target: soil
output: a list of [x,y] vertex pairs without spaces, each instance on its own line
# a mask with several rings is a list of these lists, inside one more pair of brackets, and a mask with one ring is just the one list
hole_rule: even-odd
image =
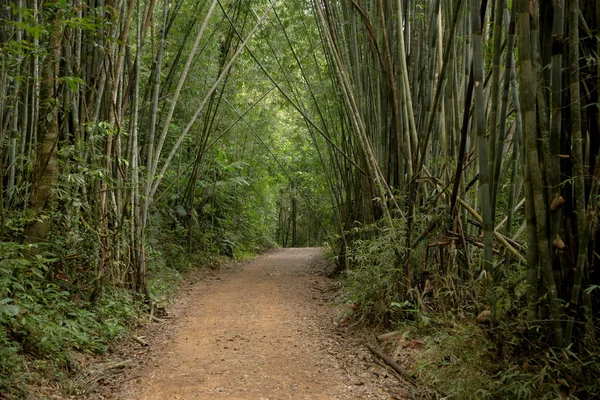
[[142,400],[195,399],[407,399],[415,397],[408,384],[397,378],[391,370],[372,356],[364,343],[374,340],[339,322],[340,309],[332,301],[336,293],[335,281],[326,277],[327,265],[321,257],[322,249],[305,248],[275,250],[259,258],[216,273],[188,277],[188,283],[183,287],[177,302],[160,321],[136,333],[148,344],[147,348],[132,340],[125,348],[115,350],[115,363],[125,369],[99,380],[99,386],[85,396],[89,399],[137,399]]

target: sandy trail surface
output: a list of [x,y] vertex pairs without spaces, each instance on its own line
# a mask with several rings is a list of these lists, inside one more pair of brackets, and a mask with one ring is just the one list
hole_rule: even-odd
[[334,293],[332,282],[324,276],[320,249],[279,249],[248,263],[216,276],[209,283],[193,285],[184,312],[168,323],[173,333],[144,365],[131,372],[132,376],[113,398],[153,400],[180,399],[384,399],[397,398],[384,388],[392,381],[384,368],[376,366],[365,348],[344,338],[344,334],[337,332],[333,321],[337,314],[330,300]]

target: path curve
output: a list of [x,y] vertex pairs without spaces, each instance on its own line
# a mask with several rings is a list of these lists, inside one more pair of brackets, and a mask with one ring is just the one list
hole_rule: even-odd
[[[341,339],[332,333],[335,311],[324,295],[331,283],[314,269],[321,252],[319,248],[277,250],[244,265],[237,271],[218,277],[193,296],[184,315],[177,323],[177,332],[174,338],[144,371],[124,388],[122,398],[144,400],[195,399],[389,399],[389,396],[358,373],[349,370],[356,356],[364,358],[362,368],[367,362],[366,355],[355,349],[350,361],[340,359],[339,350]],[[366,378],[373,375],[365,370]]]

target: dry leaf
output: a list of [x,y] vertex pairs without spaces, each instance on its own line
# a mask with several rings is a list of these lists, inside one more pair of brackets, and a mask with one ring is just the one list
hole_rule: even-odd
[[390,332],[380,335],[377,337],[378,341],[381,341],[393,338],[400,336],[400,333],[397,331],[394,331]]
[[560,195],[557,193],[550,206],[551,213],[552,212],[554,212],[561,208],[565,203],[566,202],[564,198]]
[[535,9],[535,0],[529,0],[529,12],[532,18],[534,17]]
[[553,242],[552,241],[553,246],[560,250],[562,250],[566,248],[566,246],[562,239],[561,239],[559,235],[557,235]]
[[491,313],[492,312],[488,310],[484,310],[476,317],[477,321],[481,323],[485,323],[490,321]]

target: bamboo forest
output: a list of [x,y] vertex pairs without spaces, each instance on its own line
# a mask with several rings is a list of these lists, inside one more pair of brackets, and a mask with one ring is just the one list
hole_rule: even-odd
[[[600,176],[600,2],[592,0],[0,0],[0,399],[108,398],[123,399],[249,399],[272,398],[351,399],[593,399],[600,394],[600,249],[598,217]],[[152,358],[179,352],[197,364],[186,364],[189,386],[167,376],[169,358]],[[209,370],[208,357],[225,364],[232,349],[244,353],[243,369]],[[186,330],[226,347],[180,347]],[[146,332],[165,331],[163,343]],[[290,359],[279,368],[277,359],[285,352]],[[262,312],[275,313],[258,324]]]

